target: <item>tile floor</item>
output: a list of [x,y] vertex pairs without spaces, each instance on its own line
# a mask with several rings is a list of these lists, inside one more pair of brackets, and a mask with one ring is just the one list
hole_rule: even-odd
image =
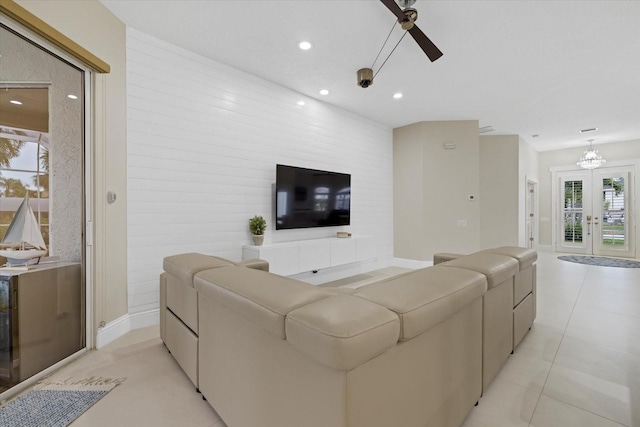
[[[557,254],[540,252],[538,264],[538,315],[533,327],[465,421],[464,427],[508,427],[512,426],[559,427],[606,427],[619,426],[640,427],[640,269],[629,269],[585,266],[556,260]],[[75,422],[72,426],[186,426],[225,427],[215,412],[201,397],[162,345],[157,327],[135,330],[99,351],[91,352],[56,373],[56,377],[83,377],[90,376],[127,377],[126,381],[111,392]]]

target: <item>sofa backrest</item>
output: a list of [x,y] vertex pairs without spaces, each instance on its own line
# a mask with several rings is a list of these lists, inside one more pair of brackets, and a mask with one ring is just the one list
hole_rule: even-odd
[[245,318],[282,339],[286,339],[285,328],[285,318],[288,313],[302,306],[336,294],[326,289],[317,287],[313,285],[260,270],[234,266],[228,266],[199,272],[194,276],[194,284],[197,291],[205,296],[234,311]]
[[354,296],[376,303],[396,313],[401,322],[400,340],[408,340],[422,333],[453,315],[463,307],[480,297],[487,291],[487,281],[484,275],[473,271],[456,268],[447,268],[436,266],[421,269],[387,280],[358,288]]
[[510,278],[515,276],[519,269],[519,263],[515,258],[488,252],[481,251],[459,258],[442,263],[437,265],[446,268],[461,268],[481,273],[486,276],[488,289],[490,289],[504,282]]

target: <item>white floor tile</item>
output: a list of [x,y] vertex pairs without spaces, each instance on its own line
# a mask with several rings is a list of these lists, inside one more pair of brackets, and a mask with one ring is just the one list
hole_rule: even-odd
[[530,426],[535,427],[622,427],[623,425],[583,410],[561,402],[543,395],[540,399],[532,418]]
[[463,424],[463,427],[511,427],[528,426],[540,394],[540,393],[504,380],[500,381],[494,380],[489,386],[480,400],[478,406],[474,407]]
[[583,372],[554,364],[543,390],[544,395],[615,421],[627,426],[631,425],[632,392],[628,386],[611,381]]

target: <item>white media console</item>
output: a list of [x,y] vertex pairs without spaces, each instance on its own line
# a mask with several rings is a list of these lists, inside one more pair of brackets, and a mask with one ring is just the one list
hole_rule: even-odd
[[376,249],[372,238],[368,236],[345,238],[327,238],[266,244],[261,246],[247,245],[243,246],[243,260],[258,258],[269,262],[269,270],[276,274],[286,276],[343,265],[351,263],[374,259],[376,255]]

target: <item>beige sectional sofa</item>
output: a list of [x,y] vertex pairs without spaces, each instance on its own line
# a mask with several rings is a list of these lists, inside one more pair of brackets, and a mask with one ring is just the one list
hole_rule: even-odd
[[[459,426],[478,399],[505,359],[502,354],[508,343],[508,353],[514,349],[514,280],[530,259],[519,252],[522,263],[515,256],[489,253],[458,257],[440,265],[414,271],[355,289],[319,287],[267,272],[264,262],[250,262],[249,268],[219,258],[196,254],[184,254],[165,258],[161,280],[161,336],[167,347],[194,384],[229,427],[366,426]],[[494,352],[485,344],[488,321],[495,330],[493,339],[500,348]],[[492,303],[499,312],[495,317],[487,310]],[[508,304],[511,316],[504,314]]]

